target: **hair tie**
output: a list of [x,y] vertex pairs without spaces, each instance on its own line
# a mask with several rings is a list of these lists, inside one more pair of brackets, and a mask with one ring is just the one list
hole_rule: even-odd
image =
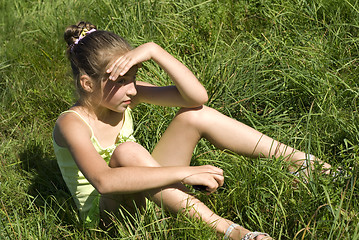
[[76,39],[76,42],[75,40],[74,45],[77,45],[81,39],[82,39],[88,35],[89,34],[96,31],[96,29],[94,28],[90,30],[89,30],[85,28],[81,31],[81,32],[78,39]]

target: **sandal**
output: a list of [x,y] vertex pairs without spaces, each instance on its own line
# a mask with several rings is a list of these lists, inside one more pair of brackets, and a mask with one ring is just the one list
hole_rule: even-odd
[[295,171],[292,172],[292,171],[289,173],[297,177],[299,177],[303,174],[306,178],[309,176],[309,172],[311,169],[309,171],[309,165],[310,167],[315,160],[316,159],[314,155],[310,154],[308,154],[306,158],[303,162],[301,166]]
[[[241,239],[244,240],[254,240],[257,236],[264,235],[265,237],[261,239],[263,240],[274,240],[268,235],[270,234],[259,232],[249,232]],[[229,239],[229,237],[234,228],[236,228],[238,226],[243,227],[239,225],[234,223],[235,224],[230,225],[226,231],[224,237],[224,239]]]
[[[317,160],[315,156],[311,154],[308,154],[307,157],[302,164],[296,171],[290,172],[289,173],[297,177],[301,177],[304,183],[308,183],[310,173],[313,169],[313,167],[309,167],[309,166],[313,166],[313,163]],[[322,169],[322,173],[329,175],[335,179],[341,177],[347,178],[351,177],[351,175],[348,171],[341,168],[335,169],[337,170],[333,170],[326,168],[328,169]],[[353,168],[349,168],[350,171]]]

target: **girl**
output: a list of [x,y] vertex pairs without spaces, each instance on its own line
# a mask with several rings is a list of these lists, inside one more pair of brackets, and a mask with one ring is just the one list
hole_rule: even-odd
[[[77,103],[59,116],[54,129],[53,136],[56,157],[64,179],[74,198],[82,219],[87,222],[93,224],[101,220],[101,226],[109,227],[111,219],[108,213],[116,214],[121,205],[130,212],[134,212],[136,207],[143,206],[148,198],[174,212],[187,210],[187,215],[203,220],[227,238],[236,239],[271,239],[268,234],[253,232],[217,215],[196,198],[188,194],[184,184],[204,186],[206,191],[211,193],[224,184],[223,170],[213,166],[189,166],[193,150],[200,138],[204,137],[219,148],[226,149],[251,157],[283,157],[301,167],[307,158],[306,154],[280,143],[265,135],[204,105],[208,99],[206,91],[190,70],[155,43],[150,42],[133,49],[124,39],[111,32],[96,30],[95,26],[87,22],[81,22],[67,28],[64,37],[68,45],[67,51],[73,72],[79,97]],[[177,106],[181,108],[156,146],[151,154],[134,140],[133,133],[133,124],[130,110],[143,102],[165,106]],[[173,86],[160,87],[135,80],[137,71],[143,61],[153,60],[169,75],[174,84]],[[327,169],[329,164],[324,164]]]

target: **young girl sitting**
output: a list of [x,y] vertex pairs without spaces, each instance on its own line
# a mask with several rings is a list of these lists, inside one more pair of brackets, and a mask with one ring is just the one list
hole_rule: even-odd
[[[193,150],[202,136],[221,149],[228,149],[239,154],[251,157],[283,157],[297,166],[294,170],[301,168],[309,157],[305,153],[280,143],[261,133],[204,105],[208,99],[206,90],[188,68],[155,43],[150,42],[133,49],[123,38],[111,32],[96,30],[95,26],[86,21],[67,27],[64,37],[68,45],[67,53],[73,72],[79,97],[75,105],[60,115],[56,123],[53,134],[55,154],[65,182],[73,196],[81,217],[87,223],[108,227],[112,221],[109,213],[116,215],[120,206],[124,207],[130,212],[135,212],[135,205],[139,207],[144,206],[146,197],[173,212],[184,211],[191,217],[198,218],[205,222],[229,239],[271,239],[268,234],[250,231],[216,214],[200,201],[189,194],[185,185],[202,185],[210,194],[224,184],[223,170],[213,166],[189,166]],[[147,103],[165,106],[175,106],[181,108],[151,153],[135,142],[131,110],[141,103]],[[154,60],[169,76],[175,85],[161,87],[145,82],[136,81],[136,74],[143,61]],[[324,163],[326,169],[331,166]]]

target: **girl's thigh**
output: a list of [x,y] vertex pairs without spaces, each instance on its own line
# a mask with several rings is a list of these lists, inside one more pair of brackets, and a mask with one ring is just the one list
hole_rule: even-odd
[[198,142],[201,137],[201,133],[199,130],[200,121],[201,117],[200,117],[203,106],[198,108],[186,109],[187,108],[180,109],[162,136],[160,140],[156,145],[152,153],[153,158],[162,166],[188,166],[190,163],[193,151]]

